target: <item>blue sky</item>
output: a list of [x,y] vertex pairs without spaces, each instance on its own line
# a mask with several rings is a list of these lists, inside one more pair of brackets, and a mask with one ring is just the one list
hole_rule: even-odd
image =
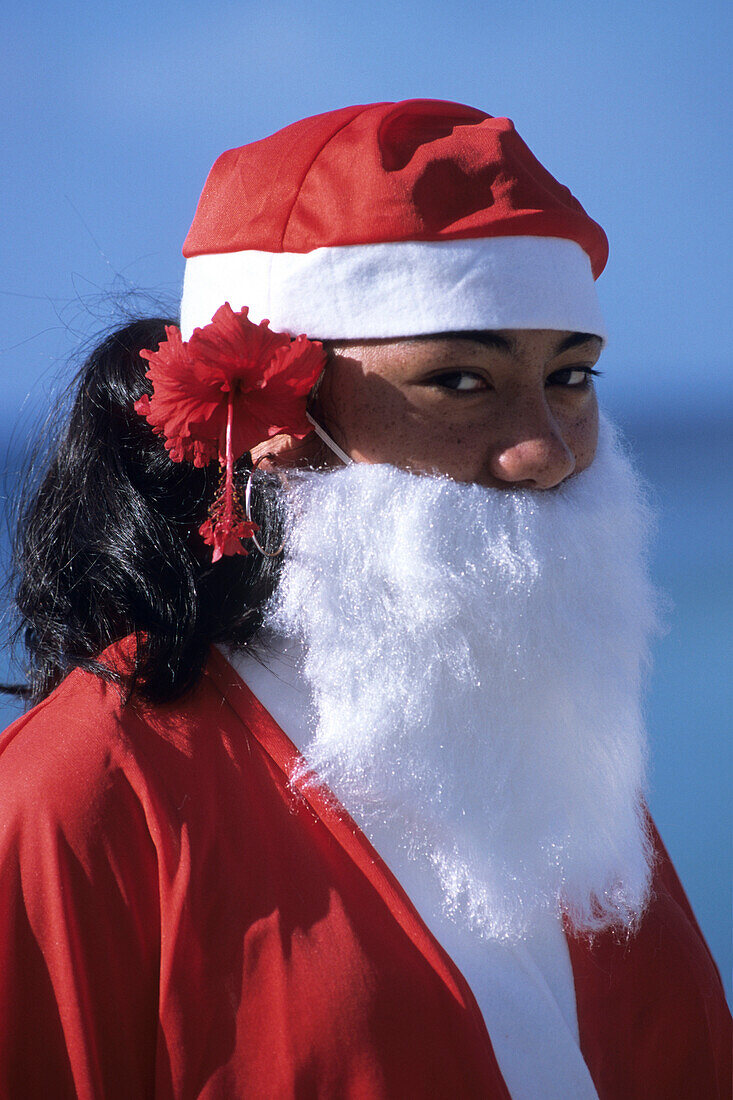
[[380,0],[364,5],[273,0],[268,3],[57,3],[16,5],[6,18],[0,60],[4,147],[4,258],[0,275],[0,365],[4,371],[6,421],[29,393],[50,388],[68,351],[114,316],[112,296],[138,286],[177,302],[182,274],[181,246],[209,166],[223,149],[259,138],[301,116],[354,102],[432,96],[463,101],[512,118],[535,153],[603,225],[611,240],[611,260],[599,286],[611,333],[602,385],[608,407],[622,415],[716,415],[733,405],[726,285],[730,287],[730,249],[723,230],[730,169],[729,17],[722,2],[575,3],[466,2],[426,5],[407,0]]

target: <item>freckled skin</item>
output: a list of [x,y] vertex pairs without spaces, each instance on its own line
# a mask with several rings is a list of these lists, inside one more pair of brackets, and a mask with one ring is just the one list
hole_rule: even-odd
[[[498,334],[510,347],[489,347],[479,338],[454,334],[439,337],[335,343],[329,346],[329,360],[314,403],[314,416],[355,462],[387,462],[412,470],[443,473],[457,480],[493,487],[552,488],[592,463],[597,445],[598,411],[592,380],[587,374],[599,357],[602,342],[593,336],[565,350],[558,350],[571,333],[551,330],[503,330]],[[284,436],[257,450],[276,454],[279,464],[292,465],[305,461],[332,464],[339,462],[311,436],[300,444]]]

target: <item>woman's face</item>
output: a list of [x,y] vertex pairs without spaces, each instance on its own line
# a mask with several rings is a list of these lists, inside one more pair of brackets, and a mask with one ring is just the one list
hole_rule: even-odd
[[314,407],[314,415],[334,439],[356,462],[387,463],[418,471],[441,473],[459,481],[493,487],[549,489],[591,464],[597,445],[598,413],[592,375],[602,347],[598,336],[551,330],[502,330],[411,338],[333,343]]

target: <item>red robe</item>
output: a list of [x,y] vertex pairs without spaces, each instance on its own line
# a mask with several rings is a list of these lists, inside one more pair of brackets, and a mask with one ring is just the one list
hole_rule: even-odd
[[[463,977],[423,924],[404,892],[346,812],[314,793],[294,794],[285,778],[298,752],[224,659],[215,651],[196,691],[171,707],[121,706],[117,690],[90,675],[73,672],[49,698],[10,727],[0,743],[0,1097],[99,1100],[158,1098],[389,1100],[507,1100],[507,1093],[480,1012]],[[610,933],[592,943],[570,938],[582,1050],[601,1100],[702,1100],[730,1096],[730,1021],[717,971],[661,842],[653,900],[635,939],[618,943]]]

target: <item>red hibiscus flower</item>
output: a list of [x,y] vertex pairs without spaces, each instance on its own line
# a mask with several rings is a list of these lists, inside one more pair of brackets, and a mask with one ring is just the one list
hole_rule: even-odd
[[216,563],[222,556],[247,555],[248,551],[243,546],[241,540],[245,538],[251,538],[259,529],[256,524],[245,520],[234,518],[228,523],[223,517],[210,517],[198,530],[205,543],[213,548],[212,561]]
[[235,314],[227,302],[217,311],[209,325],[195,330],[189,341],[183,342],[178,327],[166,327],[166,339],[156,351],[143,350],[140,354],[151,363],[146,375],[153,385],[153,397],[143,396],[134,407],[164,439],[173,461],[189,460],[202,467],[218,455],[221,462],[226,461],[227,425],[230,402],[232,406],[231,445],[234,460],[266,439],[283,432],[301,439],[312,429],[305,416],[306,398],[321,372],[325,359],[321,344],[300,336],[293,340],[286,334],[271,331],[266,320],[257,325],[247,319],[247,307]]
[[218,457],[226,473],[207,520],[199,530],[205,542],[213,548],[213,562],[225,555],[247,554],[241,543],[258,529],[243,517],[233,486],[233,462],[256,445],[282,432],[301,439],[312,430],[306,416],[306,398],[320,374],[326,358],[320,343],[271,331],[266,320],[257,325],[248,320],[246,307],[236,314],[227,303],[217,311],[209,325],[195,330],[188,342],[183,341],[178,327],[166,326],[166,338],[156,351],[144,350],[139,353],[150,363],[146,376],[153,385],[153,395],[140,397],[134,407],[163,438],[172,461],[190,461],[201,468]]

